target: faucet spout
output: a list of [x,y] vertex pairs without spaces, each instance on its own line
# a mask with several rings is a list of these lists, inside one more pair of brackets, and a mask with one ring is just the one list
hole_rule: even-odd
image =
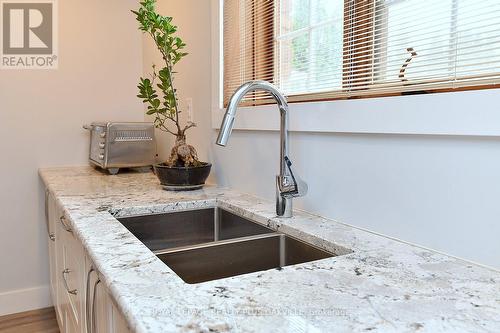
[[230,99],[220,130],[216,143],[221,146],[226,146],[233,129],[238,106],[244,97],[250,92],[259,90],[267,92],[275,99],[278,105],[280,113],[280,171],[276,183],[276,210],[278,216],[288,217],[292,217],[292,198],[302,196],[307,193],[307,184],[301,180],[298,176],[295,176],[291,168],[292,164],[288,155],[288,146],[289,142],[288,135],[288,104],[283,94],[273,85],[265,81],[251,81],[244,84],[238,88]]

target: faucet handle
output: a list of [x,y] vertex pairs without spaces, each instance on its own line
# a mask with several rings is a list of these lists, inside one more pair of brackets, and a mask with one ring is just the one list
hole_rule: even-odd
[[284,158],[286,166],[288,170],[293,183],[292,185],[292,189],[293,190],[282,193],[283,196],[288,197],[301,197],[306,195],[308,191],[308,187],[307,183],[300,178],[294,171],[294,168],[292,168],[292,163],[288,156],[285,156]]

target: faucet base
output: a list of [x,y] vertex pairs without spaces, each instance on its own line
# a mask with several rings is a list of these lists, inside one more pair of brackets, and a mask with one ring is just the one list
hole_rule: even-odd
[[285,204],[284,205],[284,211],[282,217],[287,218],[291,218],[293,215],[293,203],[292,198],[284,198],[283,200]]
[[289,218],[291,218],[293,215],[292,199],[290,198],[283,198],[280,196],[278,196],[282,199],[277,199],[276,204],[276,213],[278,217]]

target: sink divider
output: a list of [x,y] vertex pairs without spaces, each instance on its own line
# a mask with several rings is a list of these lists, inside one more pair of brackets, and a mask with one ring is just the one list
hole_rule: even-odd
[[220,219],[219,208],[215,208],[214,211],[214,241],[219,241],[220,239]]
[[224,240],[218,240],[211,242],[185,246],[152,251],[156,256],[160,255],[181,252],[191,250],[218,246],[226,244],[230,244],[261,239],[276,237],[280,237],[280,265],[282,262],[284,267],[285,259],[285,235],[280,233],[274,232],[269,233],[250,236],[235,238]]
[[286,254],[285,239],[285,235],[283,234],[278,234],[280,238],[279,247],[280,245],[280,257],[279,259],[280,267],[284,267],[286,264]]

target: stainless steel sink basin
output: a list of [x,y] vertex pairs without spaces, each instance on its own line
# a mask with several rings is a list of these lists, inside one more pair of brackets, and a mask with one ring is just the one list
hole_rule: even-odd
[[310,245],[219,208],[175,212],[164,214],[118,218],[119,221],[151,250],[181,278],[187,283],[192,284],[292,265],[333,257],[334,255]]
[[185,211],[154,215],[119,218],[118,220],[133,234],[149,248],[153,251],[185,246],[205,243],[234,238],[263,234],[273,232],[273,230],[245,219],[219,208]]
[[333,255],[305,243],[279,233],[273,233],[244,239],[223,241],[216,243],[200,245],[189,248],[174,249],[157,253],[158,258],[168,265],[173,271],[187,283],[192,284],[276,268],[332,257]]

